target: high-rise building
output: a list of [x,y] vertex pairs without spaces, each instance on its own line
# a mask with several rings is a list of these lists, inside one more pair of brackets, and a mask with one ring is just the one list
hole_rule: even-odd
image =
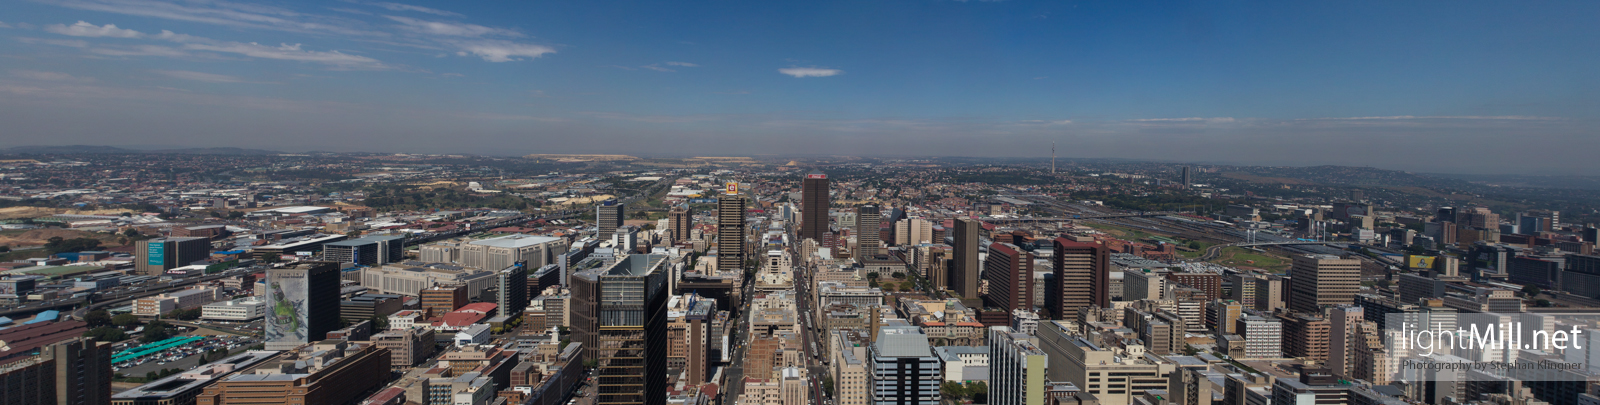
[[740,271],[744,267],[746,257],[745,224],[745,202],[738,192],[737,183],[729,182],[725,192],[718,199],[717,258],[717,270],[722,271]]
[[324,260],[340,263],[352,263],[364,266],[374,266],[401,261],[405,259],[403,247],[405,237],[396,235],[384,235],[380,236],[370,236],[357,239],[335,242],[324,244]]
[[622,226],[625,219],[625,204],[614,200],[608,200],[600,203],[596,207],[596,220],[599,240],[607,240],[611,239],[614,232],[617,228]]
[[1110,308],[1110,259],[1109,250],[1104,245],[1078,242],[1064,238],[1058,238],[1053,241],[1054,250],[1052,259],[1054,276],[1046,296],[1046,308],[1054,320],[1076,320],[1080,308],[1093,305],[1103,308]]
[[528,306],[527,277],[528,268],[522,263],[518,262],[499,271],[496,275],[496,281],[497,289],[496,300],[498,315],[512,317],[519,316],[520,312]]
[[468,303],[468,287],[464,285],[445,285],[425,288],[419,291],[420,308],[426,312],[428,317],[436,317],[455,310]]
[[881,328],[877,339],[869,347],[869,362],[868,369],[871,373],[872,404],[938,405],[941,401],[940,385],[943,381],[939,358],[932,352],[928,337],[916,326],[889,326]]
[[1357,346],[1367,344],[1358,328],[1364,323],[1363,311],[1361,307],[1352,305],[1334,307],[1329,310],[1328,316],[1330,323],[1327,365],[1335,375],[1348,377],[1352,375],[1351,365],[1355,363]]
[[981,228],[981,223],[975,219],[965,218],[959,218],[954,221],[952,265],[948,272],[950,279],[949,286],[954,293],[962,298],[973,299],[979,298],[979,232]]
[[1320,316],[1303,313],[1279,313],[1278,317],[1282,326],[1284,341],[1283,349],[1285,357],[1300,358],[1326,365],[1328,356],[1329,336],[1331,325],[1329,321]]
[[856,257],[858,262],[864,262],[872,259],[880,253],[880,238],[881,218],[880,207],[876,205],[864,205],[857,208],[857,245]]
[[1192,175],[1192,168],[1188,166],[1184,166],[1181,170],[1181,181],[1183,186],[1187,187],[1193,184]]
[[1009,326],[990,327],[988,340],[989,346],[989,404],[998,405],[1046,405],[1046,370],[1048,359],[1046,353],[1030,341],[1032,336],[1014,331]]
[[575,273],[572,278],[571,326],[574,340],[583,344],[585,357],[597,360],[596,383],[599,387],[598,404],[639,404],[662,405],[666,404],[667,318],[667,302],[670,295],[666,287],[666,255],[636,254],[623,257],[610,267],[587,270]]
[[308,343],[325,339],[328,332],[339,328],[340,288],[340,271],[338,262],[298,262],[282,268],[273,268],[266,271],[266,293],[268,309],[264,330],[267,350],[288,350]]
[[815,171],[806,175],[802,181],[801,212],[800,229],[799,238],[804,239],[814,239],[820,242],[823,240],[823,234],[830,232],[829,216],[830,198],[829,181],[826,174]]
[[1293,311],[1320,314],[1323,305],[1346,305],[1354,303],[1355,294],[1359,292],[1361,262],[1357,259],[1345,259],[1331,255],[1298,255],[1293,257],[1290,277],[1289,309]]
[[687,206],[680,204],[672,207],[669,211],[668,217],[669,225],[669,236],[673,244],[681,243],[689,241],[693,224],[692,216]]
[[983,276],[988,282],[988,289],[983,299],[986,312],[992,309],[1003,311],[1008,316],[1018,310],[1031,310],[1033,293],[1033,256],[1014,245],[1005,243],[994,243],[989,246],[989,253],[986,258]]
[[1283,336],[1283,328],[1281,322],[1277,319],[1251,315],[1247,315],[1238,319],[1236,329],[1244,339],[1245,358],[1276,358],[1282,356]]
[[97,343],[93,339],[79,337],[58,342],[40,349],[39,354],[0,365],[0,404],[7,405],[58,404],[67,405],[111,405],[112,360],[113,354],[111,343]]
[[168,237],[135,242],[135,267],[137,273],[153,276],[161,276],[168,270],[178,267],[187,266],[196,261],[203,260],[210,256],[210,239],[201,237]]

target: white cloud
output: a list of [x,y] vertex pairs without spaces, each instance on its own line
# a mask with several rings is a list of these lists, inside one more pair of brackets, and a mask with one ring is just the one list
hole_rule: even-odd
[[16,39],[20,42],[30,44],[43,44],[60,46],[78,48],[84,48],[89,46],[88,42],[83,40],[50,39],[42,38],[20,37]]
[[206,38],[193,36],[185,34],[177,34],[167,30],[162,30],[160,34],[155,35],[155,38],[169,41],[182,43],[195,42],[205,42],[210,40]]
[[153,72],[174,78],[212,83],[247,83],[247,81],[239,77],[219,74],[189,71],[171,70],[155,70]]
[[371,2],[366,4],[383,8],[393,11],[411,11],[442,16],[461,17],[461,14],[447,11],[419,6],[387,2]]
[[60,24],[48,25],[44,27],[44,31],[63,35],[83,37],[139,38],[144,35],[137,31],[129,29],[122,29],[113,24],[107,24],[103,26],[98,26],[81,20],[71,26]]
[[777,70],[782,74],[789,75],[797,78],[812,77],[825,77],[838,75],[844,72],[838,69],[812,68],[791,67]]
[[0,28],[14,28],[13,26],[4,22],[0,22]]
[[545,54],[556,52],[553,48],[540,45],[524,44],[501,40],[483,40],[485,41],[461,42],[455,44],[462,49],[462,53],[476,55],[490,62],[498,62],[521,61],[519,57],[536,58]]
[[277,47],[266,46],[255,43],[222,42],[213,44],[194,43],[186,44],[184,49],[238,54],[257,58],[321,63],[349,69],[386,69],[387,67],[378,60],[363,56],[347,54],[336,51],[317,51],[301,50],[301,44],[281,44]]
[[688,67],[699,67],[699,65],[693,63],[683,62],[669,61],[664,63],[667,65],[673,66]]
[[647,65],[641,66],[641,68],[647,69],[664,72],[676,72],[676,70],[671,69],[659,66],[658,64]]
[[401,28],[415,32],[425,34],[459,37],[473,37],[492,36],[521,37],[522,35],[516,31],[473,24],[448,22],[430,21],[398,16],[384,16],[390,20],[401,23]]
[[82,77],[77,77],[67,73],[29,70],[13,70],[9,72],[14,76],[25,79],[43,81],[72,82],[87,82],[94,81],[94,78]]
[[174,2],[155,0],[55,0],[51,4],[77,9],[240,27],[256,28],[305,33],[326,33],[363,36],[387,36],[390,34],[362,29],[363,23],[350,19],[301,13],[277,7],[217,0]]
[[171,47],[155,45],[139,45],[128,47],[97,47],[88,49],[88,52],[108,56],[157,56],[176,57],[191,56],[191,54],[180,49]]
[[1020,122],[1025,124],[1042,125],[1064,125],[1074,123],[1070,120],[1025,120]]
[[1214,123],[1230,123],[1236,120],[1231,117],[1187,117],[1185,118],[1162,118],[1140,119],[1132,119],[1126,121],[1133,122],[1175,122]]

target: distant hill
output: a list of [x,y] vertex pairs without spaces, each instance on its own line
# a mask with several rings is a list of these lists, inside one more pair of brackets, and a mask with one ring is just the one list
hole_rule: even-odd
[[60,154],[64,155],[77,154],[184,154],[207,155],[276,155],[282,152],[265,150],[237,148],[233,147],[201,148],[169,149],[157,150],[137,150],[107,146],[81,145],[67,145],[63,146],[23,146],[0,149],[0,154]]

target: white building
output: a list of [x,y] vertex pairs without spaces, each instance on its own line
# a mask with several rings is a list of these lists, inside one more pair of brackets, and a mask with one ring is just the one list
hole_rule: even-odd
[[1281,322],[1277,319],[1251,315],[1242,317],[1238,321],[1239,327],[1237,328],[1245,340],[1245,358],[1282,358],[1282,345],[1283,335]]
[[490,325],[481,324],[474,324],[456,333],[454,340],[456,346],[460,347],[470,344],[485,344],[489,342],[490,334]]
[[566,252],[568,245],[562,238],[519,234],[505,236],[468,242],[460,247],[460,265],[473,268],[497,270],[507,268],[517,262],[525,262],[531,270],[555,263],[556,257]]
[[256,298],[244,298],[210,304],[202,306],[202,319],[224,321],[248,321],[264,317],[266,312],[266,303]]

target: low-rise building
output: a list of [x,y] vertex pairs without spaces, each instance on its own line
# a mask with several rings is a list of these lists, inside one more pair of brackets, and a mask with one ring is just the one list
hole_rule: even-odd
[[370,344],[356,344],[339,340],[325,340],[288,351],[275,360],[259,366],[251,373],[233,375],[205,389],[196,399],[195,405],[223,405],[275,403],[313,405],[335,405],[353,402],[359,395],[385,383],[391,374],[390,351]]
[[266,303],[257,298],[250,297],[209,304],[202,307],[201,319],[221,321],[249,321],[262,318],[266,313]]

